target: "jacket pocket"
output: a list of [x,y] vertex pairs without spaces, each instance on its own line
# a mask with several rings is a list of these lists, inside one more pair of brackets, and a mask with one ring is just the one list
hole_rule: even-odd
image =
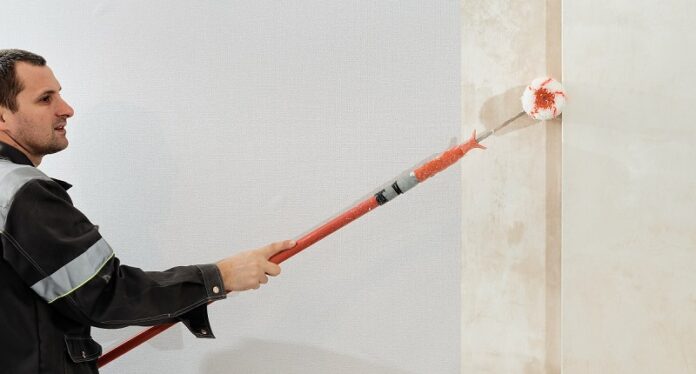
[[102,354],[102,347],[90,337],[69,335],[65,335],[66,346],[68,355],[74,363],[79,363],[96,360]]

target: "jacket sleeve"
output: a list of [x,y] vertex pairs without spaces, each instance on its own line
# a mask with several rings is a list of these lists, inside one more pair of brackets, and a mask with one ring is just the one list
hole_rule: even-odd
[[131,325],[153,325],[169,322],[183,321],[197,337],[213,337],[207,314],[207,303],[226,297],[222,280],[216,265],[210,264],[175,267],[166,271],[152,272],[121,264],[111,248],[92,223],[74,206],[66,191],[53,180],[30,180],[18,190],[9,207],[2,237],[4,258],[39,296],[66,316],[79,322],[102,328],[116,328]]

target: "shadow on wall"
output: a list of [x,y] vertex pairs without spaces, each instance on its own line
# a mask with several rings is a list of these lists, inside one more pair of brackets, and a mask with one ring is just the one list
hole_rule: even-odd
[[[523,111],[521,101],[521,97],[527,85],[522,85],[510,89],[503,93],[489,98],[484,103],[480,112],[480,119],[486,130],[496,128],[504,122],[514,117],[519,113]],[[523,116],[496,133],[498,135],[502,135],[534,125],[537,121],[528,116]]]
[[245,373],[264,374],[275,374],[279,372],[286,374],[302,374],[310,372],[340,374],[416,374],[399,369],[387,367],[375,363],[333,352],[326,351],[319,348],[287,343],[265,341],[253,339],[245,339],[239,348],[216,352],[206,356],[199,372],[213,374]]

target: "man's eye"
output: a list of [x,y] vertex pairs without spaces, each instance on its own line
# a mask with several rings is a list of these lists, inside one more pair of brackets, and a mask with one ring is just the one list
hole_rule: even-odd
[[51,98],[50,96],[45,96],[40,99],[41,102],[45,102],[46,103],[50,102]]

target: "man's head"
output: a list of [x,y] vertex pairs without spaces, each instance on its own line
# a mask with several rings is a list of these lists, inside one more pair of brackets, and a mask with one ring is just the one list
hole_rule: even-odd
[[68,144],[65,128],[67,119],[73,115],[73,110],[60,96],[61,86],[42,57],[26,51],[12,49],[0,50],[0,140],[18,148],[27,155],[34,165],[38,165],[44,155],[51,154],[65,149]]

